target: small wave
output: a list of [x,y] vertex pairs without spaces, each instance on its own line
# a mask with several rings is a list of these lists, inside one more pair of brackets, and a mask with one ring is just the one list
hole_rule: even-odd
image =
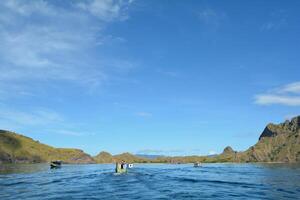
[[200,179],[188,178],[178,178],[179,181],[185,182],[198,183],[198,182],[201,183],[208,183],[219,184],[236,185],[245,187],[246,186],[250,188],[255,187],[262,186],[262,184],[257,184],[242,182],[227,181],[217,180]]

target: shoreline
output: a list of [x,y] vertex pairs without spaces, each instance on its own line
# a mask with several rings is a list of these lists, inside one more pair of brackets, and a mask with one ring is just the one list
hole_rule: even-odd
[[[300,162],[203,162],[200,164],[300,164]],[[194,164],[193,162],[183,163],[176,163],[158,162],[152,162],[144,163],[134,162],[131,164],[148,164],[152,165],[159,164],[178,165]],[[61,164],[68,165],[107,165],[114,164],[117,162],[112,162],[114,163],[63,163]],[[1,165],[17,165],[36,164],[50,164],[50,162],[46,162],[32,163],[28,162],[10,163],[2,163],[0,162]]]

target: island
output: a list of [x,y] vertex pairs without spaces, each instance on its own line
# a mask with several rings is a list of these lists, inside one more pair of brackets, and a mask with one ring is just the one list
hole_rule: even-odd
[[93,157],[90,155],[79,149],[65,148],[57,148],[41,143],[30,138],[7,130],[0,130],[0,163],[38,163],[49,162],[53,160],[60,160],[66,163],[113,163],[123,160],[129,163],[194,163],[198,162],[207,163],[215,163],[234,162],[238,163],[257,162],[285,162],[289,163],[300,162],[300,116],[298,116],[279,124],[268,124],[263,131],[260,136],[257,143],[252,146],[245,151],[238,152],[227,146],[221,154],[213,156],[161,156],[154,158],[149,158],[128,153],[124,153],[116,155],[112,155],[108,152],[102,151],[97,155]]

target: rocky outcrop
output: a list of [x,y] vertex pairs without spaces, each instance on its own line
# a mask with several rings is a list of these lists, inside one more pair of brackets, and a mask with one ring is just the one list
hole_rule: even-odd
[[231,148],[233,147],[227,146],[223,151],[222,155],[223,154],[232,154],[236,152]]
[[110,153],[103,151],[101,152],[97,155],[94,157],[94,160],[98,163],[111,163],[115,162],[114,158],[113,157]]
[[242,161],[251,162],[300,162],[300,116],[298,116],[290,120],[288,120],[283,123],[277,125],[273,124],[269,124],[264,130],[259,138],[259,141],[255,145],[251,147],[245,152],[241,153]]

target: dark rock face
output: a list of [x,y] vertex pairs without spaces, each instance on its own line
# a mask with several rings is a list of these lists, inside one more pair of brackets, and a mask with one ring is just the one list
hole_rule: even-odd
[[267,125],[267,126],[262,133],[259,138],[259,140],[260,140],[265,137],[272,137],[276,135],[276,134],[274,131],[273,132],[271,127],[274,125],[272,124],[271,124]]
[[3,163],[11,163],[13,159],[12,159],[10,155],[4,152],[1,152],[0,150],[0,164]]

